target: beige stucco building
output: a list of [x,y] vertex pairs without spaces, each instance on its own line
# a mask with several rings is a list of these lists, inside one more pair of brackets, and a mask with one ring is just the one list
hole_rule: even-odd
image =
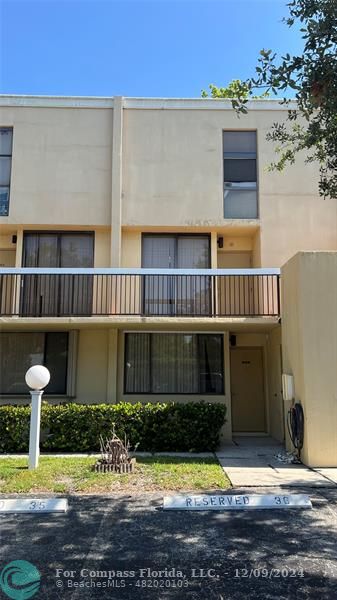
[[225,440],[235,435],[269,435],[281,441],[285,439],[287,404],[282,398],[281,373],[294,375],[295,399],[303,404],[305,419],[304,460],[310,465],[337,466],[336,426],[337,422],[336,331],[337,202],[318,197],[318,169],[299,160],[282,174],[267,170],[273,158],[273,146],[264,139],[273,122],[286,119],[286,111],[275,101],[251,101],[248,115],[238,119],[229,102],[205,99],[81,98],[1,96],[0,107],[0,403],[28,401],[23,376],[29,365],[44,361],[53,375],[45,396],[52,402],[66,401],[89,402],[192,400],[220,401],[227,405],[227,422],[222,433]]

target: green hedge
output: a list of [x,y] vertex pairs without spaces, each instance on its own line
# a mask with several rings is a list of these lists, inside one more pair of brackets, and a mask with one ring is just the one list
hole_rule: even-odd
[[[41,421],[41,450],[46,451],[79,452],[99,451],[99,435],[110,433],[115,423],[116,432],[123,440],[126,433],[132,448],[138,443],[138,450],[147,451],[214,451],[219,441],[220,430],[225,421],[226,408],[222,403],[192,402],[186,404],[170,403],[140,404],[121,403],[113,405],[106,404],[86,405],[73,403],[57,405],[43,403]],[[30,406],[0,406],[0,453],[28,452]]]

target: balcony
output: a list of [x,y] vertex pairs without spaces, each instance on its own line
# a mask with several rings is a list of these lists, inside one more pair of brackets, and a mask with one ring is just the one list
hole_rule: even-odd
[[279,269],[220,270],[208,269],[204,270],[164,269],[88,269],[0,268],[0,316],[32,318],[37,317],[147,317],[278,317],[280,312]]

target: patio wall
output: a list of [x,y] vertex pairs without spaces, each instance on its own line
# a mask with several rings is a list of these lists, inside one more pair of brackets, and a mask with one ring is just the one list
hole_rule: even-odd
[[[311,467],[337,467],[337,287],[337,252],[309,252],[296,254],[282,269],[282,324],[283,372],[294,375],[295,391],[295,399],[302,404],[304,412],[304,445],[302,453],[302,460]],[[290,403],[285,403],[287,411]]]

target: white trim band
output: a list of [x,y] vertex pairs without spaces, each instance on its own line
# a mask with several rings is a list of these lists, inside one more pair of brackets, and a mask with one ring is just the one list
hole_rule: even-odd
[[[57,108],[89,108],[112,109],[114,106],[114,97],[103,97],[49,96],[11,95],[0,95],[0,106],[4,107],[8,107],[12,106],[16,107]],[[233,110],[231,101],[226,99],[200,98],[137,98],[121,97],[123,109],[136,109],[147,110],[151,109],[186,110]],[[248,110],[269,111],[283,111],[291,109],[296,109],[297,105],[295,101],[291,101],[286,105],[281,104],[282,98],[278,99],[252,99],[248,101],[247,106]]]
[[6,268],[0,268],[0,275],[150,275],[154,276],[159,275],[178,275],[182,276],[186,275],[191,276],[238,275],[251,276],[274,275],[280,275],[280,269],[276,268],[256,269],[161,269],[139,268],[23,268]]

